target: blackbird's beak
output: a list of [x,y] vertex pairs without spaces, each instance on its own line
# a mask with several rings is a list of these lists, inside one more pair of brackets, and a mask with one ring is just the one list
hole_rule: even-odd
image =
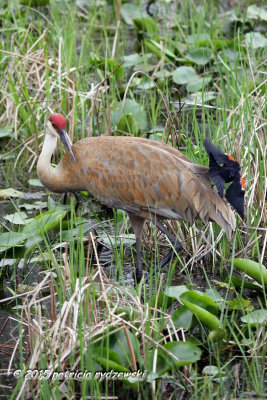
[[71,143],[68,135],[65,129],[60,129],[58,132],[61,141],[64,145],[70,154],[72,159],[75,164],[76,162],[76,161],[71,148]]

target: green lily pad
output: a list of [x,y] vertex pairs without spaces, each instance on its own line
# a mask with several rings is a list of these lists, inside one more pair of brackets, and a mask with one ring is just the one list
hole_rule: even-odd
[[4,189],[0,190],[0,199],[1,197],[4,198],[10,198],[8,197],[18,198],[23,197],[23,193],[12,188],[7,188],[9,189]]
[[46,208],[47,206],[47,202],[40,201],[36,201],[36,202],[29,204],[31,203],[26,203],[20,204],[20,208],[25,208],[27,210],[39,209]]
[[138,32],[145,32],[152,36],[158,33],[159,29],[158,25],[152,18],[148,17],[141,17],[137,18],[134,18],[133,21],[135,28]]
[[245,41],[248,45],[251,45],[254,49],[261,48],[267,46],[267,38],[264,36],[259,32],[248,32],[250,33],[246,33],[244,42]]
[[247,10],[247,16],[246,14],[247,19],[256,19],[267,22],[267,10],[263,7],[258,7],[258,6],[254,4],[255,5],[250,5]]
[[119,66],[119,62],[117,60],[109,58],[110,59],[105,59],[104,57],[100,57],[94,53],[91,52],[91,56],[88,61],[93,66],[100,70],[104,75],[105,71],[109,74],[113,72],[114,70],[113,76],[118,80],[122,78],[124,74],[124,71],[123,66]]
[[187,84],[186,88],[188,92],[196,92],[200,90],[206,86],[210,82],[212,78],[210,76],[206,76],[204,77],[200,77],[195,79]]
[[32,186],[39,187],[43,187],[43,186],[39,179],[29,179],[28,183]]
[[108,236],[100,236],[98,239],[98,241],[104,243],[105,245],[114,247],[116,246],[120,246],[121,243],[126,246],[133,246],[136,242],[136,238],[134,234],[127,234],[125,235],[120,235],[115,239],[114,237]]
[[18,224],[25,225],[26,223],[27,218],[28,218],[26,213],[24,212],[16,212],[16,213],[4,216],[4,218],[13,224]]
[[124,65],[126,67],[132,67],[137,65],[143,62],[144,61],[143,57],[136,53],[126,56],[123,57]]
[[184,293],[184,294],[180,296],[180,301],[182,301],[185,306],[193,313],[194,313],[197,318],[206,325],[212,330],[220,329],[220,322],[216,315],[217,315],[218,311],[218,307],[214,301],[207,296],[202,296],[198,293],[194,291],[189,291]]
[[266,267],[252,260],[248,259],[244,259],[236,258],[233,263],[234,263],[234,266],[244,272],[251,277],[261,284],[267,286],[267,271]]
[[173,354],[173,356],[170,355],[161,348],[158,349],[157,370],[157,374],[162,375],[169,370],[173,370],[174,366],[179,368],[180,367],[191,364],[197,361],[201,358],[202,351],[196,346],[188,342],[177,341],[169,342],[162,346],[169,352]]
[[267,310],[265,309],[261,309],[263,310],[258,310],[254,311],[249,314],[242,317],[241,316],[241,321],[246,324],[251,326],[252,327],[256,327],[262,324],[263,323],[267,324]]
[[112,106],[111,117],[111,125],[113,126],[117,126],[123,114],[133,115],[132,116],[139,129],[145,130],[147,127],[147,119],[146,112],[144,108],[141,104],[139,104],[135,101],[136,100],[126,99],[123,110],[121,113],[122,102],[117,102]]
[[13,137],[14,135],[13,128],[12,126],[8,126],[4,128],[0,128],[0,139],[2,138],[9,137]]
[[126,132],[136,136],[138,131],[138,127],[135,122],[134,118],[132,114],[123,114],[117,126],[117,129],[123,132]]
[[137,6],[133,4],[122,4],[120,7],[120,13],[127,25],[133,25],[133,19],[137,18],[141,18],[144,14],[141,8],[142,7]]
[[45,233],[60,226],[60,222],[64,218],[66,214],[66,210],[55,210],[53,211],[48,211],[35,217],[28,223],[24,226],[22,233],[27,234],[28,238],[30,236],[37,235],[43,233]]
[[172,77],[174,82],[181,85],[188,83],[199,77],[193,67],[183,66],[180,67],[176,68],[172,73]]
[[208,92],[203,92],[205,93],[200,92],[196,92],[191,94],[185,98],[183,98],[183,102],[184,102],[187,104],[193,104],[191,105],[199,104],[203,104],[211,101],[215,99],[219,95],[215,92],[210,91]]
[[186,58],[191,61],[198,65],[204,65],[208,63],[213,57],[214,56],[213,52],[210,48],[204,47],[200,47],[196,49],[191,51],[186,54]]
[[5,251],[12,247],[20,245],[24,242],[27,237],[27,235],[22,233],[16,232],[14,232],[10,232],[1,233],[0,236],[0,253]]
[[174,325],[176,329],[183,328],[185,331],[190,329],[192,325],[193,320],[193,316],[194,314],[184,305],[183,305],[177,309],[172,315],[172,320]]
[[202,371],[202,374],[207,375],[209,375],[214,376],[219,374],[220,373],[220,369],[219,371],[218,367],[211,365],[204,367]]

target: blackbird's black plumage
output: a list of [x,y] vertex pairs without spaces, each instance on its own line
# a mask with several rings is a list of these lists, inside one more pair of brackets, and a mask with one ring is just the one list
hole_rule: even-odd
[[227,200],[233,207],[238,213],[241,217],[243,220],[244,218],[244,193],[246,193],[242,189],[240,178],[241,177],[236,174],[232,184],[227,188],[226,192],[226,196],[225,196]]
[[226,183],[233,182],[226,190],[226,196],[225,196],[227,200],[239,214],[244,219],[244,192],[242,189],[239,163],[219,149],[211,143],[206,139],[204,141],[204,146],[209,156],[209,174],[211,178],[216,186],[220,197],[223,197],[225,185]]

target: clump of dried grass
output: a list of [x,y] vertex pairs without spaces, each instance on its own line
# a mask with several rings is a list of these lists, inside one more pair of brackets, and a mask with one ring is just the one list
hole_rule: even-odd
[[[131,290],[108,280],[100,266],[93,237],[91,235],[97,263],[97,267],[94,273],[76,280],[74,286],[71,277],[67,254],[63,254],[64,267],[58,269],[58,273],[62,275],[64,285],[61,289],[63,294],[62,305],[58,308],[58,297],[53,280],[51,271],[46,273],[45,276],[35,289],[25,295],[19,318],[22,322],[24,327],[22,333],[24,342],[28,351],[28,357],[25,361],[28,370],[37,370],[43,369],[41,359],[46,360],[47,364],[46,369],[50,371],[58,370],[63,371],[70,370],[75,371],[79,369],[82,358],[90,346],[119,331],[123,331],[127,340],[128,348],[124,350],[130,355],[132,371],[137,371],[138,363],[129,334],[130,331],[136,336],[140,344],[140,354],[146,367],[146,347],[155,348],[155,362],[157,355],[157,351],[159,347],[178,361],[177,357],[161,346],[171,340],[179,340],[178,334],[185,342],[185,336],[182,329],[177,330],[174,326],[170,315],[157,308],[157,299],[154,309],[147,304],[142,304],[139,297]],[[81,347],[79,330],[79,315],[85,315],[83,322],[83,343]],[[32,389],[38,398],[40,387],[37,382]],[[27,380],[24,380],[17,398],[21,395],[27,385]],[[145,326],[149,320],[150,334],[145,333]],[[160,320],[164,328],[159,333],[158,326]],[[14,354],[10,359],[9,370],[11,370]],[[74,364],[70,365],[70,359],[75,359]],[[67,379],[62,381],[61,386],[67,383]],[[50,316],[46,315],[50,308]],[[127,313],[119,310],[127,309]],[[133,318],[128,318],[129,312]],[[17,346],[15,346],[14,353],[16,352]],[[79,352],[82,347],[83,353]]]
[[[76,74],[77,68],[72,68],[68,69],[64,61],[62,41],[60,39],[57,56],[46,55],[47,41],[47,34],[45,30],[32,45],[28,45],[27,38],[31,31],[35,29],[33,25],[30,25],[25,35],[23,42],[16,52],[0,49],[2,56],[7,58],[6,70],[8,74],[3,75],[0,84],[3,95],[0,104],[0,123],[14,127],[16,141],[20,143],[8,153],[20,150],[16,159],[15,168],[21,156],[25,151],[29,153],[26,164],[30,165],[29,172],[32,169],[39,155],[41,145],[38,141],[43,134],[43,131],[39,132],[38,121],[42,121],[47,111],[52,112],[61,112],[65,115],[69,122],[69,135],[73,140],[75,119],[74,114],[80,104],[80,100],[84,101],[93,99],[100,88],[96,86],[92,85],[89,91],[85,92],[81,92],[76,89]],[[64,110],[61,107],[63,97],[66,106]],[[49,100],[47,97],[47,85],[49,88]],[[25,127],[27,133],[25,136]]]

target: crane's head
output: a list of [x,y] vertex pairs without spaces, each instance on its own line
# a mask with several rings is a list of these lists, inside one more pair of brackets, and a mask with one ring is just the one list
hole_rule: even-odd
[[52,136],[59,138],[69,152],[74,163],[76,163],[76,161],[72,151],[71,146],[72,145],[68,135],[66,131],[65,132],[66,121],[65,117],[62,114],[58,113],[53,113],[55,114],[51,114],[47,122],[47,129],[46,133]]

